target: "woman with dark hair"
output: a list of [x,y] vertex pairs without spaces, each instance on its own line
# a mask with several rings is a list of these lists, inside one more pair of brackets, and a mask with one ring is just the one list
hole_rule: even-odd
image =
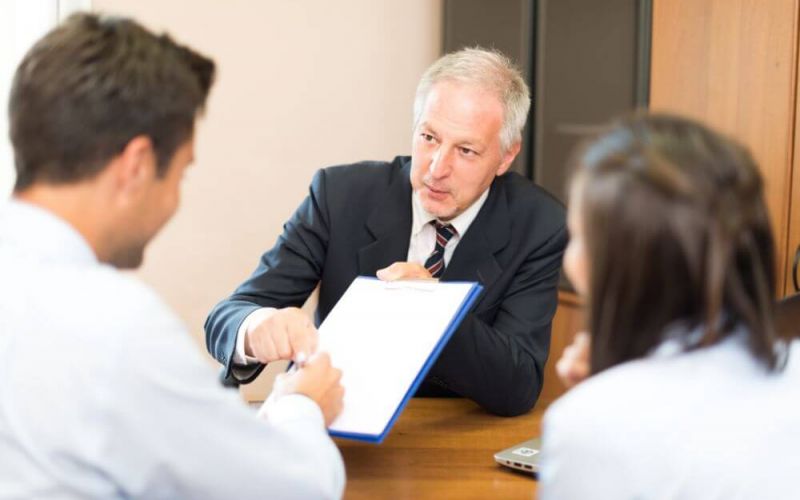
[[586,351],[590,376],[555,403],[545,415],[541,493],[544,498],[797,498],[793,479],[800,467],[800,368],[796,360],[800,345],[779,340],[773,327],[772,294],[775,287],[774,247],[758,168],[745,148],[692,121],[676,117],[652,115],[624,119],[587,144],[579,153],[570,187],[569,227],[571,236],[563,268],[588,305],[589,338],[579,338],[559,365],[560,374],[578,378],[569,366],[581,367],[579,351]]

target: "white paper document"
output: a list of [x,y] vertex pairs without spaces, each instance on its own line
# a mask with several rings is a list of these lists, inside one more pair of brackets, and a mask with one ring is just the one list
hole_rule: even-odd
[[477,283],[424,281],[383,282],[373,278],[360,277],[355,279],[319,328],[319,350],[329,352],[333,364],[343,371],[342,381],[345,391],[343,411],[329,428],[331,435],[381,442],[405,405],[481,290]]

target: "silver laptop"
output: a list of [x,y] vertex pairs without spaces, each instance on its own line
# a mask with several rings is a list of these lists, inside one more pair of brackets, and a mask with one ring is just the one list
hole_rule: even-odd
[[494,455],[495,461],[501,465],[529,473],[533,474],[539,471],[541,440],[540,438],[535,438],[515,445],[499,452]]

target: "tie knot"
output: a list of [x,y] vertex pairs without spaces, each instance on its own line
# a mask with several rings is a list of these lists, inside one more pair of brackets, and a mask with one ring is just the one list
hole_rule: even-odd
[[445,224],[435,220],[430,222],[435,226],[437,234],[437,238],[443,238],[445,243],[451,239],[457,232],[455,228],[450,224]]

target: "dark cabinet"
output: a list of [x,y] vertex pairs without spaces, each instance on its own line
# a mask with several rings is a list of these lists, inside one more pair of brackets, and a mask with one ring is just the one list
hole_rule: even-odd
[[479,45],[498,49],[513,59],[523,70],[532,92],[532,106],[522,151],[513,168],[532,179],[564,201],[568,158],[576,144],[611,118],[647,105],[649,84],[650,0],[446,0],[444,4],[444,50],[448,52],[467,46]]

